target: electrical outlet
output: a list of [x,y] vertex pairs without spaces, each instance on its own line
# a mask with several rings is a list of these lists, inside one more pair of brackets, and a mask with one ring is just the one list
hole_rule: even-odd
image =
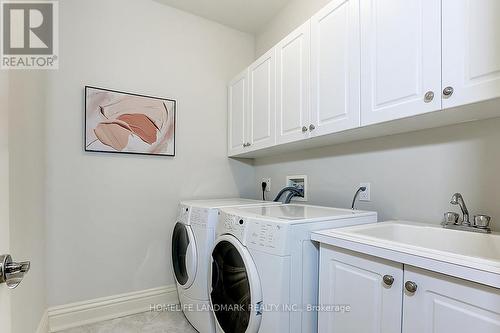
[[299,197],[295,197],[291,200],[294,201],[307,201],[308,199],[308,180],[306,175],[297,175],[293,176],[287,176],[286,186],[289,187],[295,187],[302,188],[304,192],[304,196],[303,198]]
[[271,178],[262,178],[262,182],[265,182],[267,184],[266,189],[265,191],[268,192],[272,191],[271,190]]
[[363,201],[367,202],[371,201],[371,184],[369,183],[360,183],[360,187],[366,187],[366,190],[359,193],[359,201]]

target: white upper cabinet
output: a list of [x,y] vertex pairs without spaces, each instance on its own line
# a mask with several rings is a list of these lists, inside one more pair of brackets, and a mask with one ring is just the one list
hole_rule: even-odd
[[277,143],[285,143],[300,140],[309,137],[310,113],[310,22],[308,21],[293,32],[284,39],[275,47],[276,57],[276,90],[277,94],[276,105],[277,137]]
[[248,102],[247,98],[248,94],[248,71],[246,70],[230,82],[228,86],[228,154],[229,156],[243,152],[246,145],[247,110],[248,106]]
[[[289,147],[296,149],[402,132],[406,130],[405,123],[392,121],[483,101],[500,98],[500,0],[332,0],[308,21],[290,34],[229,84],[229,155],[251,157],[261,155],[261,149],[293,142]],[[441,126],[477,119],[500,116],[500,110],[484,102],[490,112],[468,112],[456,113],[444,111],[435,120]],[[423,129],[435,125],[429,117],[414,118],[412,128]],[[373,127],[367,126],[385,122],[389,123]]]
[[248,150],[252,150],[259,149],[271,146],[276,143],[276,111],[275,106],[276,92],[275,80],[276,76],[275,67],[275,54],[273,49],[265,54],[249,67],[249,107],[248,111],[249,131],[249,145]]
[[319,305],[350,305],[351,312],[332,311],[319,311],[318,316],[318,332],[341,333],[353,332],[372,333],[401,333],[401,325],[403,274],[403,265],[381,259],[354,254],[322,244],[320,254]]
[[359,0],[334,0],[312,17],[311,22],[311,114],[312,128],[311,135],[320,135],[332,133],[360,126],[360,44],[359,17]]
[[417,290],[412,294],[405,290],[403,309],[403,333],[467,333],[471,332],[492,333],[500,333],[500,292],[497,288],[488,287],[451,277],[408,266],[405,266],[405,282],[414,282]]
[[500,1],[496,0],[443,0],[443,89],[449,87],[453,88],[453,94],[445,95],[443,90],[443,107],[447,108],[500,97]]
[[362,125],[367,125],[434,111],[441,109],[441,0],[413,0],[409,1],[393,0],[361,0],[361,119]]

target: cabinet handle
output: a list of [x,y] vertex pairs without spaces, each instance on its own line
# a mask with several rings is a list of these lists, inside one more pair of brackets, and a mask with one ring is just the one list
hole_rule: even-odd
[[415,293],[417,291],[417,287],[418,287],[416,283],[412,281],[407,281],[405,284],[405,288],[408,292],[413,293]]
[[252,144],[248,142],[247,145],[247,147],[250,147],[251,145]]
[[308,128],[305,126],[302,127],[302,132],[304,133],[308,131]]
[[454,88],[450,86],[447,86],[449,87],[444,88],[443,93],[444,98],[448,98],[452,96],[454,92]]
[[390,275],[384,275],[383,278],[383,282],[388,286],[392,286],[394,282],[394,277]]
[[315,130],[315,125],[311,124],[309,126],[309,130],[311,131]]
[[433,101],[435,95],[433,91],[430,91],[425,94],[424,101],[425,103],[429,103]]

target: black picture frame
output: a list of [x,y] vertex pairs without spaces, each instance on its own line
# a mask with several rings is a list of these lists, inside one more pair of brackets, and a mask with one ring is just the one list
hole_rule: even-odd
[[[99,87],[87,85],[85,85],[84,94],[85,99],[84,108],[84,134],[83,138],[84,144],[84,151],[87,152],[105,153],[114,154],[140,155],[145,156],[153,156],[176,157],[176,145],[177,123],[177,100],[169,98],[165,98],[135,93],[126,92],[122,91]],[[133,152],[110,151],[102,150],[88,149],[87,138],[87,95],[88,89],[100,90],[102,91],[120,94],[140,97],[171,102],[174,106],[173,115],[173,128],[174,132],[173,137],[173,154],[157,154],[153,153]]]

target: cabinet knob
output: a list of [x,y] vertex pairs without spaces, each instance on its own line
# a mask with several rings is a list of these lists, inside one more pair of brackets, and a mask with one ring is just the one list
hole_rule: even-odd
[[309,126],[309,130],[311,131],[315,130],[315,125],[311,124]]
[[425,103],[429,103],[433,101],[435,95],[433,91],[430,91],[426,93],[424,99]]
[[448,98],[452,96],[454,92],[454,88],[450,86],[447,86],[449,87],[444,88],[443,93],[444,98]]
[[417,287],[418,287],[416,283],[412,281],[407,281],[405,284],[405,288],[408,292],[413,293],[415,293],[417,291]]
[[388,286],[392,286],[394,282],[394,277],[390,275],[384,275],[383,278],[383,282]]
[[252,144],[248,142],[247,145],[247,147],[250,147],[251,145]]
[[302,127],[302,132],[304,133],[308,131],[308,128],[305,126]]

